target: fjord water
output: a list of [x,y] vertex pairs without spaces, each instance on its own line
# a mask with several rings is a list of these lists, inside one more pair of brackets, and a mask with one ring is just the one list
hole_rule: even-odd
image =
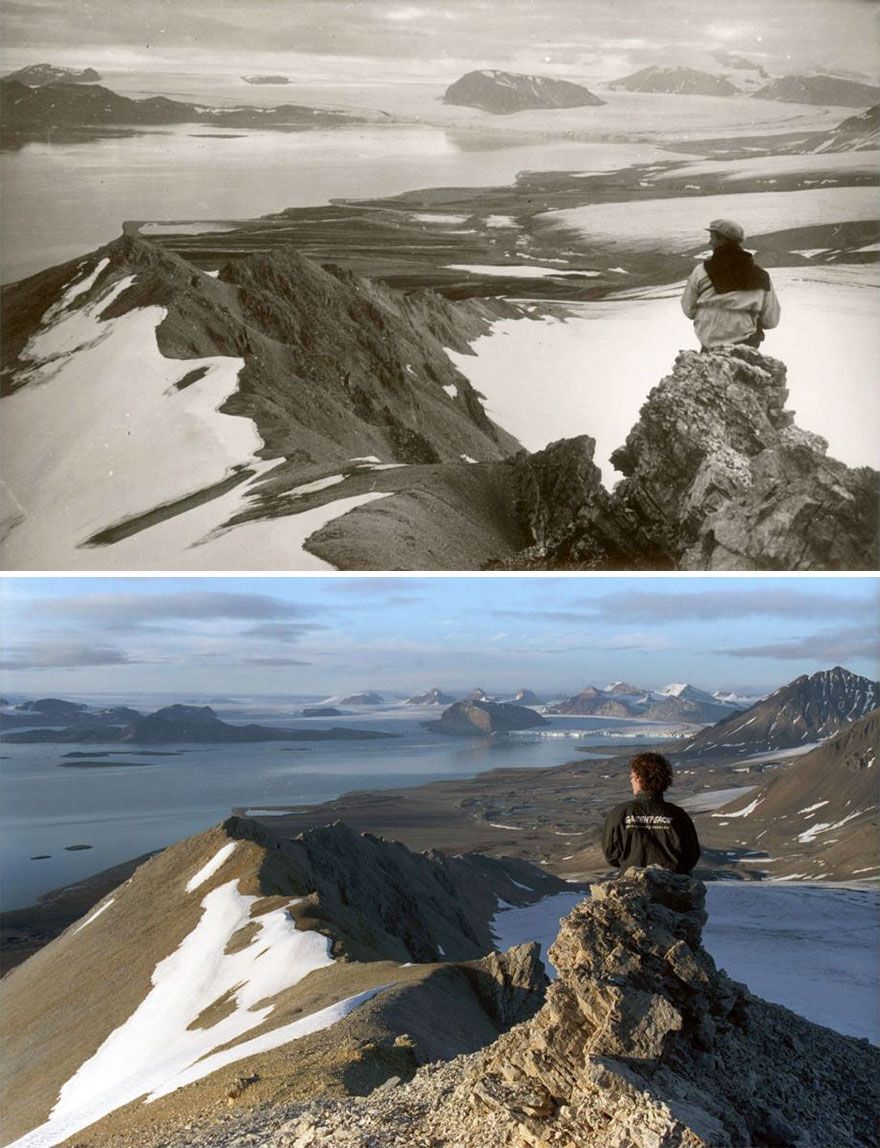
[[207,125],[186,125],[146,130],[134,135],[75,142],[40,141],[0,155],[0,180],[4,189],[0,218],[4,240],[0,266],[0,279],[8,283],[79,256],[117,237],[125,220],[201,220],[248,219],[290,208],[327,204],[331,198],[372,198],[424,187],[509,184],[520,171],[566,169],[597,171],[622,167],[658,153],[651,145],[581,143],[562,140],[538,142],[525,136],[502,137],[438,126],[370,125],[296,132],[215,129]]
[[[436,711],[367,713],[354,717],[305,721],[249,712],[247,720],[290,727],[342,725],[398,733],[399,738],[356,742],[254,743],[222,745],[163,745],[155,747],[109,744],[4,745],[2,764],[2,903],[5,910],[31,904],[41,894],[206,829],[228,817],[233,808],[256,809],[315,804],[357,789],[384,789],[448,778],[472,776],[496,768],[547,767],[585,756],[573,749],[584,741],[555,738],[463,739],[434,735],[421,727],[418,718],[436,718]],[[552,731],[594,730],[614,726],[614,719],[554,718]],[[79,760],[121,762],[126,764],[84,768],[63,768]],[[90,849],[68,851],[69,846],[86,844]]]

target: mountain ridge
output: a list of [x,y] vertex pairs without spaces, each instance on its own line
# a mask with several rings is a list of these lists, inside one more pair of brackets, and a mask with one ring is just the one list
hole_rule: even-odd
[[[836,665],[830,670],[800,676],[748,708],[701,731],[680,752],[681,756],[706,755],[744,756],[750,753],[789,749],[825,739],[877,707],[880,702],[880,684]],[[734,742],[729,740],[738,733],[741,740]]]

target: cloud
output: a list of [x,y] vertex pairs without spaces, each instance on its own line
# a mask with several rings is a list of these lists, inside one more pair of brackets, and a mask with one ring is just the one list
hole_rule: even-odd
[[280,657],[276,658],[268,657],[249,657],[241,660],[244,664],[281,667],[282,666],[304,666],[311,665],[314,663],[307,661]]
[[877,636],[868,626],[855,626],[844,629],[815,634],[758,645],[712,651],[739,658],[772,658],[818,662],[841,661],[851,658],[868,658],[876,663],[878,648]]
[[66,642],[68,643],[35,643],[14,648],[6,652],[0,664],[4,669],[15,670],[50,669],[131,664],[132,660],[124,651],[110,647],[94,645],[90,643]]
[[763,617],[814,619],[818,616],[830,618],[853,619],[861,618],[873,610],[874,604],[863,597],[839,597],[813,591],[795,592],[789,583],[788,587],[736,590],[713,590],[682,592],[644,591],[619,591],[592,601],[584,601],[584,609],[594,609],[601,618],[618,622],[625,620],[661,623],[670,622],[703,622],[738,618]]
[[239,637],[265,639],[287,643],[295,643],[312,633],[330,628],[320,623],[302,622],[269,622],[252,627],[242,633]]
[[146,623],[175,621],[244,620],[270,620],[296,617],[315,612],[313,607],[305,607],[268,594],[205,590],[193,590],[154,594],[126,592],[95,593],[76,597],[42,600],[33,607],[44,616],[54,616],[118,626],[135,626]]
[[342,597],[355,598],[372,601],[379,600],[388,605],[403,605],[414,604],[425,600],[425,587],[420,579],[410,578],[384,578],[364,577],[330,582],[326,588],[328,593]]

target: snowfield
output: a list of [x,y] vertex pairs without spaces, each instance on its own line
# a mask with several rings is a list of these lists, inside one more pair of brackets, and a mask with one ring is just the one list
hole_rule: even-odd
[[[697,339],[678,305],[683,283],[657,289],[621,292],[597,302],[565,304],[569,316],[502,320],[472,344],[474,355],[447,351],[454,364],[486,398],[486,412],[530,450],[539,450],[558,439],[586,433],[597,439],[595,459],[607,489],[622,477],[610,464],[610,454],[624,443],[649,392],[671,368],[680,349],[698,349]],[[788,368],[789,406],[795,410],[797,426],[821,434],[829,443],[829,455],[851,466],[869,465],[880,469],[880,390],[875,386],[880,355],[880,327],[876,320],[880,291],[880,267],[842,265],[772,270],[772,277],[782,304],[781,326],[769,332],[761,351],[784,362]]]
[[617,203],[599,203],[573,208],[548,211],[535,217],[538,223],[571,231],[592,248],[598,246],[615,249],[677,252],[705,242],[708,221],[718,218],[731,218],[741,221],[746,230],[747,238],[777,231],[815,226],[841,221],[871,221],[877,218],[877,188],[865,187],[821,187],[785,192],[764,191],[701,196],[696,200],[690,196]]
[[[6,569],[166,569],[329,570],[334,568],[304,549],[309,536],[332,520],[385,494],[371,493],[337,500],[298,514],[224,527],[230,518],[248,509],[258,482],[278,464],[255,457],[263,444],[251,419],[223,414],[219,409],[236,389],[243,359],[229,357],[177,360],[161,356],[154,333],[167,312],[159,306],[140,308],[112,320],[99,315],[134,282],[133,275],[117,281],[86,306],[70,311],[71,302],[94,286],[104,262],[73,284],[44,317],[43,326],[22,354],[32,364],[27,384],[4,400],[0,442],[2,446],[5,506],[3,564]],[[82,547],[93,534],[215,485],[244,468],[253,472],[252,477],[215,496],[106,546]],[[341,474],[304,485],[292,493],[307,494],[342,482]],[[174,385],[199,369],[206,373],[180,390]]]
[[[242,1041],[244,1035],[263,1026],[275,1008],[264,1002],[301,981],[310,972],[333,964],[329,940],[320,934],[297,929],[286,907],[253,918],[260,928],[243,949],[229,953],[226,948],[236,932],[251,923],[250,908],[259,898],[240,894],[236,879],[212,890],[202,900],[203,915],[195,929],[154,970],[151,990],[130,1017],[115,1030],[64,1085],[47,1122],[15,1141],[14,1148],[50,1148],[115,1110],[145,1095],[147,1104],[226,1065],[328,1027],[381,990],[374,989],[340,1001],[316,1013]],[[220,1000],[232,1000],[234,1011],[206,1027],[195,1024],[202,1013]],[[223,848],[190,883],[194,888],[226,855]]]

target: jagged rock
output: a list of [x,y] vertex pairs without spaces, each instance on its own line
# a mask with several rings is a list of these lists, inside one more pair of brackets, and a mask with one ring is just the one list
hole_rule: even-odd
[[509,1032],[478,1057],[461,1090],[472,1095],[470,1120],[458,1119],[458,1134],[465,1145],[554,1148],[649,1148],[677,1144],[691,1148],[766,1145],[865,1145],[873,1143],[873,1087],[876,1053],[869,1045],[831,1032],[756,998],[718,969],[701,945],[705,889],[698,880],[654,868],[630,871],[599,887],[566,918],[550,954],[559,975],[535,1019]]
[[548,981],[540,955],[540,946],[536,941],[516,946],[503,953],[492,952],[470,967],[464,966],[486,1011],[501,1031],[532,1017],[543,1000]]
[[[880,517],[879,475],[869,468],[852,469],[826,456],[826,441],[793,425],[794,414],[786,408],[785,364],[746,347],[728,347],[708,353],[681,351],[671,374],[651,391],[625,444],[612,454],[612,462],[625,476],[610,495],[585,483],[582,512],[573,519],[569,513],[580,474],[565,454],[558,457],[563,471],[555,476],[555,488],[540,492],[532,517],[546,525],[539,545],[502,564],[510,568],[612,568],[786,570],[874,569],[877,563],[877,524]],[[556,512],[557,488],[567,492]]]

